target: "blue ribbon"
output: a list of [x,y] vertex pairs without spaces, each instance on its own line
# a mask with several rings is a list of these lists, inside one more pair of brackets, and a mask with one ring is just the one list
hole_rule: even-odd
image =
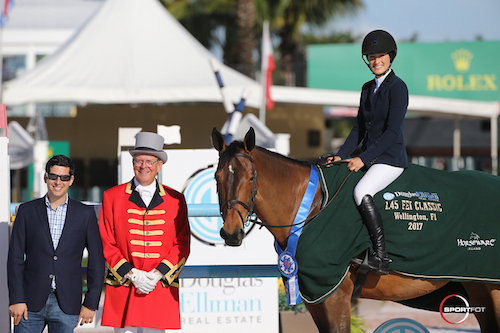
[[288,305],[295,305],[302,302],[299,292],[298,278],[297,274],[298,270],[298,264],[295,258],[295,255],[299,237],[303,229],[305,223],[299,223],[306,219],[309,214],[313,201],[319,181],[318,171],[314,165],[311,165],[311,169],[309,181],[307,188],[292,226],[285,251],[280,248],[279,244],[275,241],[275,249],[279,257],[278,260],[278,267],[282,275],[286,279],[285,288],[286,286],[287,299]]

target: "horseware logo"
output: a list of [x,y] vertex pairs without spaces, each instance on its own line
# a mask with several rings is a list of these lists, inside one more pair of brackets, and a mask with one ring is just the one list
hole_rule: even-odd
[[487,239],[486,240],[482,239],[481,238],[477,233],[473,232],[472,231],[468,240],[465,240],[461,238],[457,238],[457,246],[460,247],[467,247],[469,251],[474,251],[481,250],[483,246],[484,247],[494,247],[496,240],[495,238]]
[[471,61],[473,58],[473,54],[469,51],[465,49],[459,49],[454,52],[451,55],[455,68],[459,73],[466,73],[470,68]]

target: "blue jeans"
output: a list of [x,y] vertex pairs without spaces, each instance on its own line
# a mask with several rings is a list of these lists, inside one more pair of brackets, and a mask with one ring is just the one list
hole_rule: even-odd
[[46,325],[48,327],[48,333],[73,333],[74,330],[78,322],[79,315],[71,315],[65,314],[60,308],[55,293],[50,293],[45,306],[38,312],[34,312],[28,311],[28,321],[22,318],[19,324],[14,327],[14,333],[42,333]]

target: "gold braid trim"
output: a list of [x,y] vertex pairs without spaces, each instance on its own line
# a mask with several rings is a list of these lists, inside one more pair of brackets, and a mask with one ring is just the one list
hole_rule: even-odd
[[129,286],[131,282],[131,281],[119,275],[117,271],[125,262],[128,262],[124,259],[122,259],[113,267],[111,267],[107,262],[106,264],[108,271],[104,282],[109,285],[118,285]]
[[148,253],[136,252],[132,252],[131,255],[135,257],[144,258],[151,258],[155,259],[160,258],[160,254],[158,253]]
[[127,185],[125,192],[127,194],[132,194],[132,187],[133,179],[131,179]]
[[130,229],[129,232],[131,234],[146,236],[150,236],[163,235],[164,233],[164,231],[162,230],[146,231],[134,229]]
[[161,209],[156,210],[154,209],[148,211],[144,210],[135,209],[133,208],[129,208],[128,210],[127,208],[127,213],[132,214],[141,215],[161,215],[166,213],[166,211]]
[[162,244],[162,242],[160,241],[144,241],[136,240],[132,240],[129,242],[133,245],[146,246],[161,246]]
[[118,274],[117,271],[123,264],[127,262],[127,260],[123,258],[123,259],[120,260],[115,266],[111,268],[112,267],[108,265],[112,271],[115,276],[119,279],[120,279],[124,278]]
[[132,214],[140,215],[144,215],[146,211],[145,210],[131,209],[127,209],[127,213]]
[[129,223],[141,225],[161,225],[165,224],[165,220],[144,220],[129,218],[128,221]]
[[164,210],[153,210],[155,209],[147,211],[147,215],[161,215],[166,213],[166,211]]
[[168,285],[172,285],[174,281],[179,275],[181,271],[184,266],[186,259],[187,258],[182,258],[177,265],[174,265],[168,261],[164,259],[162,262],[163,263],[169,267],[170,271],[165,274],[165,278],[168,284]]
[[165,190],[163,186],[164,185],[158,184],[159,186],[159,192],[160,196],[165,196],[166,194]]

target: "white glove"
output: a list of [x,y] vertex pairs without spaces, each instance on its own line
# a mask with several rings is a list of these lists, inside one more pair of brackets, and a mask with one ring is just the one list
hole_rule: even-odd
[[157,271],[155,272],[156,269],[155,268],[150,271],[151,272],[146,273],[147,275],[155,285],[163,278],[163,275],[159,272]]
[[131,268],[132,274],[128,273],[124,276],[126,277],[131,280],[131,281],[134,285],[138,294],[148,294],[152,291],[153,291],[156,285],[149,277],[149,272],[142,271],[135,268]]

